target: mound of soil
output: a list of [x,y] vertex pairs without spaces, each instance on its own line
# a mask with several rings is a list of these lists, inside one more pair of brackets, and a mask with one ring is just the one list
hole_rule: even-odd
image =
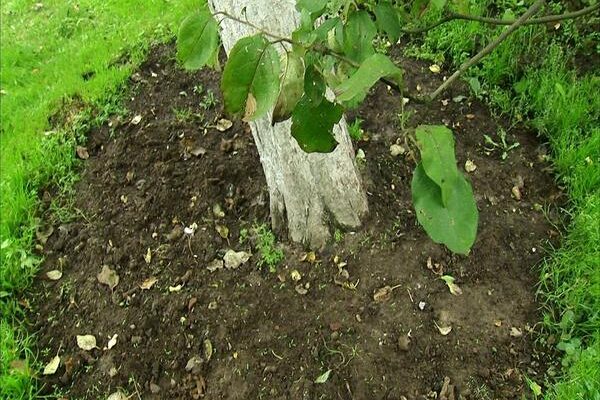
[[[363,230],[336,235],[336,243],[314,255],[293,244],[279,244],[286,256],[273,273],[261,265],[253,225],[268,223],[268,196],[259,160],[248,126],[236,120],[229,129],[224,121],[217,72],[183,73],[173,61],[174,48],[167,46],[154,49],[149,59],[132,78],[127,120],[114,117],[104,126],[89,133],[88,154],[75,199],[77,220],[56,226],[43,246],[44,264],[38,279],[32,315],[43,363],[58,355],[62,358],[56,373],[42,376],[45,393],[58,390],[68,398],[102,399],[117,391],[145,399],[518,399],[526,389],[525,377],[542,380],[545,368],[534,347],[534,326],[540,318],[535,300],[536,266],[542,256],[544,244],[557,234],[541,209],[553,204],[560,194],[547,170],[543,148],[532,133],[518,128],[509,129],[506,141],[521,143],[502,161],[501,150],[486,151],[483,134],[494,137],[501,127],[477,100],[455,97],[469,92],[459,87],[442,100],[429,105],[408,104],[400,118],[400,97],[379,85],[358,113],[369,139],[355,143],[366,155],[359,163],[368,190],[371,212]],[[408,128],[424,123],[450,125],[456,134],[458,160],[462,167],[468,159],[478,167],[469,174],[481,214],[477,243],[468,257],[454,255],[430,240],[416,222],[410,199],[410,182],[414,165],[414,149],[399,121]],[[420,63],[406,61],[408,87],[427,91],[441,80]],[[253,254],[247,262],[224,269],[221,261],[229,249]],[[85,351],[77,346],[77,335],[94,335],[97,347]],[[463,294],[452,295],[441,274],[453,276]],[[406,151],[403,155],[390,155],[390,145],[398,142]],[[60,280],[50,280],[47,271],[62,270]]]

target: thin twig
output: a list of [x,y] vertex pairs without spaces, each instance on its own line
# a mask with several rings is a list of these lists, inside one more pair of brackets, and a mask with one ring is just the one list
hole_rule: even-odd
[[[508,20],[485,17],[455,13],[450,13],[450,14],[438,21],[426,27],[414,29],[402,29],[402,33],[413,34],[419,34],[427,32],[443,24],[456,20],[464,20],[484,23],[494,25],[513,25],[517,20]],[[576,11],[562,14],[550,15],[538,18],[530,19],[522,25],[534,25],[573,19],[590,14],[600,9],[600,3]]]
[[490,53],[512,34],[515,31],[520,27],[523,26],[526,21],[540,9],[545,2],[545,0],[537,0],[532,6],[497,38],[464,64],[449,78],[441,85],[429,96],[429,100],[433,100],[465,72],[467,69],[476,64],[484,57]]
[[236,22],[246,25],[253,28],[261,33],[274,39],[278,42],[285,42],[291,44],[298,44],[298,43],[288,38],[277,35],[270,32],[265,29],[258,26],[254,24],[247,20],[243,20],[228,13],[224,11],[220,11],[213,13],[214,17],[221,15]]

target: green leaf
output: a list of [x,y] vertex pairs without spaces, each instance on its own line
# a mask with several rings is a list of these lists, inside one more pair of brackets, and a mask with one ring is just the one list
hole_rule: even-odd
[[377,29],[368,12],[361,10],[350,14],[343,33],[343,49],[345,54],[352,60],[360,63],[375,53],[374,47],[372,42],[377,33]]
[[456,165],[456,160],[454,152],[454,138],[451,130],[442,125],[437,126],[431,125],[422,125],[417,127],[416,132],[416,136],[420,151],[423,167],[426,174],[434,183],[440,187],[442,196],[443,203],[447,204],[448,198],[455,184],[455,180],[461,175]]
[[317,377],[314,382],[318,384],[322,384],[326,382],[327,382],[332,371],[331,368],[324,373]]
[[374,12],[376,16],[376,21],[380,31],[385,32],[393,43],[397,42],[400,36],[401,32],[401,27],[397,12],[395,8],[387,1],[378,3],[375,7]]
[[473,193],[470,185],[462,175],[458,177],[445,205],[442,201],[440,187],[428,177],[422,163],[419,163],[414,172],[412,183],[412,196],[417,218],[433,242],[445,244],[453,253],[468,254],[476,238],[478,218],[478,211],[473,197]]
[[244,120],[249,121],[264,115],[275,103],[279,94],[280,72],[280,61],[278,53],[268,40],[260,34],[240,39],[235,45],[231,51],[224,69],[221,85],[224,99],[225,108],[230,114],[237,116],[244,112]]
[[329,37],[329,32],[333,30],[341,20],[337,17],[331,18],[326,20],[314,30],[315,36],[316,36],[316,40],[321,41],[326,41]]
[[401,86],[402,78],[402,70],[397,67],[387,56],[378,53],[371,56],[364,61],[359,68],[351,77],[336,88],[335,91],[338,101],[343,102],[347,102],[353,100],[362,101],[366,96],[370,88],[381,78],[386,76],[390,77]]
[[323,98],[317,105],[306,96],[303,96],[294,109],[292,116],[292,122],[291,133],[303,150],[309,153],[313,152],[326,153],[332,152],[336,148],[337,143],[333,135],[333,127],[341,119],[343,112],[342,107]]
[[304,82],[304,89],[306,97],[313,103],[313,106],[317,106],[323,99],[325,95],[326,87],[325,81],[321,73],[316,69],[314,65],[310,64],[306,66]]
[[297,4],[296,7],[299,12],[304,9],[312,13],[316,13],[320,12],[324,10],[327,4],[327,0],[297,0]]
[[216,22],[209,11],[202,11],[188,17],[183,21],[178,33],[177,44],[177,57],[186,69],[199,69],[208,63],[218,47],[218,27]]
[[294,53],[288,53],[284,59],[283,76],[282,74],[281,89],[273,113],[273,123],[284,121],[290,117],[294,108],[304,93],[304,71],[305,71],[303,59]]

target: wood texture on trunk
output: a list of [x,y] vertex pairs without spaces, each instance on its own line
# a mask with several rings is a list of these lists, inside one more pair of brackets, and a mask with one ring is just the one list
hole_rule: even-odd
[[[368,211],[367,197],[355,164],[354,153],[344,117],[334,129],[335,137],[339,144],[334,152],[327,154],[308,154],[303,152],[290,133],[291,124],[290,120],[272,126],[270,114],[250,123],[252,132],[264,171],[270,195],[270,210],[273,230],[280,233],[286,231],[290,239],[317,248],[323,246],[330,238],[331,226],[336,225],[348,228],[357,228]],[[299,23],[299,15],[295,8],[295,0],[208,0],[213,11],[224,11],[239,18],[247,20],[266,31],[290,38],[291,33]],[[222,41],[227,54],[240,38],[257,33],[256,29],[217,15],[220,24]],[[279,50],[284,51],[278,43]]]

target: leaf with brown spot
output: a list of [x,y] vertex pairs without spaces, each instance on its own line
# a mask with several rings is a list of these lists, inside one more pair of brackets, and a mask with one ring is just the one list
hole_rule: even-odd
[[249,93],[247,98],[245,110],[245,114],[243,118],[243,122],[247,122],[251,121],[255,113],[257,108],[257,104],[256,99],[252,93]]

